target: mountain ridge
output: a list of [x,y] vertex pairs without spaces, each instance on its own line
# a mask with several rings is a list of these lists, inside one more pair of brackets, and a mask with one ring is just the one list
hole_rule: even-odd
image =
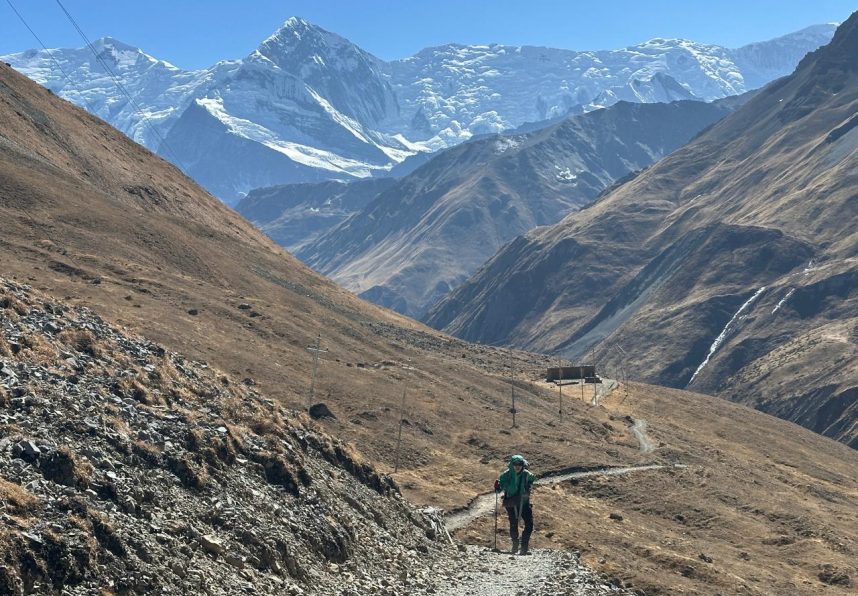
[[507,241],[535,227],[555,223],[566,214],[585,205],[619,177],[646,166],[688,141],[695,133],[729,113],[730,109],[714,103],[684,101],[670,104],[617,103],[608,108],[576,116],[531,133],[493,136],[469,141],[441,153],[376,196],[371,203],[296,252],[298,258],[366,299],[419,319],[432,304],[461,283]]
[[[714,99],[744,91],[788,72],[803,53],[829,40],[831,27],[822,25],[760,43],[742,53],[712,45],[656,39],[624,49],[589,52],[520,46],[442,46],[426,49],[405,60],[383,62],[342,37],[297,18],[289,19],[244,59],[221,61],[205,69],[185,71],[110,37],[96,41],[97,51],[114,61],[115,71],[147,116],[141,117],[85,49],[22,52],[1,57],[24,73],[103,118],[139,142],[173,160],[223,200],[233,203],[253,188],[284,183],[383,176],[409,156],[454,145],[474,136],[514,128],[522,124],[610,105],[622,99],[638,101],[687,98]],[[584,73],[604,62],[607,74],[582,78]],[[53,58],[74,78],[68,82],[56,68]],[[746,84],[738,59],[750,75]],[[203,135],[195,135],[197,125],[206,129]]]

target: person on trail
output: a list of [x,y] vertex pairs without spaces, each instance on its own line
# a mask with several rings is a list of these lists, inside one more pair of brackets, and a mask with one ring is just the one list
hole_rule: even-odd
[[[512,456],[508,464],[508,469],[502,473],[495,482],[495,493],[503,492],[503,505],[507,512],[510,526],[509,531],[512,543],[511,553],[529,554],[529,543],[533,528],[533,517],[530,499],[531,490],[536,477],[528,469],[528,463],[523,456],[518,454]],[[524,520],[524,529],[519,542],[519,519]]]

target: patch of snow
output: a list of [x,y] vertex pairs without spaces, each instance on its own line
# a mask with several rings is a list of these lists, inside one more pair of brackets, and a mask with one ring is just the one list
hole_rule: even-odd
[[573,174],[570,168],[561,169],[559,165],[554,165],[557,170],[556,177],[558,181],[569,182],[574,182],[577,178],[577,174]]
[[513,137],[501,137],[496,140],[494,148],[494,154],[501,154],[514,149],[518,148],[521,144],[519,140]]

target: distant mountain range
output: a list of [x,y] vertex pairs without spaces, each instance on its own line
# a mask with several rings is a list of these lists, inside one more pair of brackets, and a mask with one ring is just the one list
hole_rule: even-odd
[[[587,204],[617,179],[646,166],[683,145],[702,129],[727,115],[732,109],[717,102],[682,101],[669,104],[638,104],[625,102],[558,122],[538,131],[517,135],[494,135],[444,150],[423,166],[385,188],[363,208],[312,241],[304,244],[295,255],[364,298],[419,319],[428,307],[462,283],[507,242],[537,226],[555,223],[567,214]],[[238,205],[238,210],[264,227],[271,226],[247,207],[248,198]]]
[[112,38],[95,41],[95,51],[134,98],[133,106],[88,49],[32,50],[0,57],[20,71],[59,94],[93,112],[133,138],[178,165],[218,197],[232,204],[253,188],[283,183],[383,176],[409,156],[454,145],[475,135],[498,132],[531,122],[587,111],[621,101],[646,102],[692,99],[711,100],[745,92],[791,72],[802,56],[830,40],[834,25],[816,25],[776,39],[734,49],[676,39],[656,39],[621,50],[583,52],[527,46],[467,46],[455,44],[425,49],[412,57],[385,63],[343,38],[297,18],[292,18],[245,58],[220,62],[200,71],[185,71]]
[[395,184],[395,178],[371,178],[348,182],[335,180],[312,183],[303,183],[280,185],[255,189],[238,203],[236,210],[262,230],[268,236],[293,254],[299,252],[308,244],[352,215],[360,211],[379,194]]
[[857,12],[838,29],[831,43],[805,57],[792,75],[770,84],[745,104],[684,147],[552,227],[538,229],[509,243],[472,277],[431,310],[427,318],[431,325],[472,341],[509,344],[589,361],[593,348],[598,363],[609,368],[624,365],[630,377],[720,395],[762,409],[858,447],[858,117],[858,16]]

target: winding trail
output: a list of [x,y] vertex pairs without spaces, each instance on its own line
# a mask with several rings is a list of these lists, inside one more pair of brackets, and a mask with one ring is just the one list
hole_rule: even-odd
[[[680,464],[668,465],[661,465],[655,464],[640,466],[604,468],[593,470],[564,472],[556,474],[550,474],[538,479],[534,484],[538,485],[549,486],[573,479],[577,479],[598,476],[616,476],[645,471],[671,468],[682,468],[686,466]],[[449,531],[454,531],[465,527],[475,520],[479,518],[493,513],[495,504],[495,492],[486,492],[473,499],[466,508],[453,511],[444,516],[445,525]]]
[[[569,594],[580,596],[601,596],[627,594],[631,592],[616,587],[584,564],[577,556],[567,552],[539,549],[533,549],[531,557],[517,557],[468,546],[464,558],[477,558],[469,564],[463,564],[455,574],[445,579],[443,593],[455,596],[513,596],[523,594],[534,596]],[[653,464],[648,465],[591,469],[570,469],[548,474],[536,480],[535,485],[549,486],[575,479],[599,476],[618,476],[653,470],[686,468],[681,464],[666,465]],[[498,505],[494,491],[477,495],[465,508],[446,513],[443,520],[448,533],[462,529],[481,517],[490,516]],[[646,420],[629,418],[630,428],[638,442],[641,454],[651,454],[656,446],[647,434],[648,424]],[[595,393],[591,404],[597,405],[618,387],[618,381],[605,378]]]
[[647,434],[648,422],[643,419],[634,419],[634,422],[631,428],[632,431],[638,441],[641,454],[647,454],[653,452],[655,447],[654,444]]

